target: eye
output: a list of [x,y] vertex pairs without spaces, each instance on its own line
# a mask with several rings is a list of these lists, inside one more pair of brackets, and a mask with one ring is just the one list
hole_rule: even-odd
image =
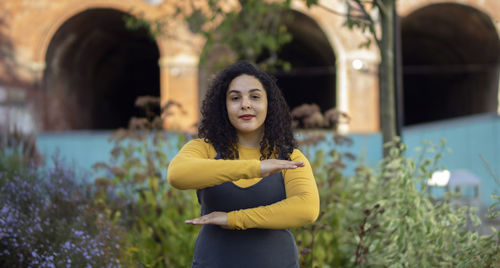
[[254,99],[260,99],[260,96],[258,95],[252,95],[251,98]]
[[233,101],[235,101],[239,100],[239,96],[232,96],[229,98]]

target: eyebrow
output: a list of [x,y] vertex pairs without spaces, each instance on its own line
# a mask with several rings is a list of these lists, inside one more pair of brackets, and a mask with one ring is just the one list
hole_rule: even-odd
[[[231,90],[229,91],[228,91],[227,95],[228,93],[228,95],[232,93],[241,93],[241,91],[237,90]],[[250,89],[249,92],[250,93],[257,91],[262,91],[262,90],[258,88],[253,88],[255,89]]]

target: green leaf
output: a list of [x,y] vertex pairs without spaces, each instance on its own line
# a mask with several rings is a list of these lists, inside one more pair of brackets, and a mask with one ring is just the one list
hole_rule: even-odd
[[500,201],[498,201],[494,203],[488,207],[488,211],[491,211],[497,207],[500,203]]
[[319,0],[306,0],[306,6],[309,8],[314,5],[317,5],[318,1]]
[[500,211],[497,210],[493,212],[489,215],[489,218],[493,219],[497,218],[500,214]]

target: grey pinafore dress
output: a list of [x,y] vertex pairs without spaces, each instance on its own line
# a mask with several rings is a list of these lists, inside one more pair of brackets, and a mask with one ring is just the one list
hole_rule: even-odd
[[[288,229],[260,229],[232,230],[224,229],[216,225],[204,225],[201,229],[195,245],[192,267],[215,268],[278,268],[299,267],[297,247],[293,236]],[[236,210],[268,205],[275,203],[286,198],[286,195],[282,173],[268,175],[253,186],[242,188],[231,182],[226,182],[215,186],[202,189],[197,191],[198,200],[201,205],[201,216],[216,211],[228,212]]]

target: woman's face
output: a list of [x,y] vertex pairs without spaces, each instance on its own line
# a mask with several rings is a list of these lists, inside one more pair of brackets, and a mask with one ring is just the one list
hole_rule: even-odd
[[233,79],[228,88],[226,95],[226,105],[229,119],[232,124],[240,135],[257,134],[263,134],[264,128],[264,124],[267,114],[267,108],[268,104],[266,91],[258,79],[253,76],[243,74]]

